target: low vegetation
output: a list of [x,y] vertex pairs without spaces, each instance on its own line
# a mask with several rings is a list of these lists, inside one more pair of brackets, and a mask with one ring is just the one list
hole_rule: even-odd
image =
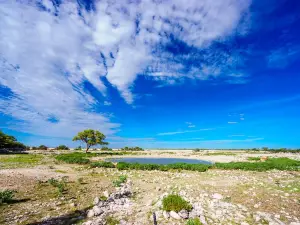
[[263,162],[240,162],[220,163],[216,163],[213,168],[221,169],[234,170],[238,169],[242,170],[259,171],[264,171],[276,169],[278,170],[282,170],[299,171],[300,169],[300,161],[287,158],[270,158]]
[[101,148],[101,151],[112,151],[112,148],[110,148],[105,146]]
[[193,219],[189,219],[186,224],[187,225],[204,225],[200,222],[199,218],[195,218]]
[[48,180],[48,183],[54,187],[57,188],[58,194],[60,196],[62,196],[66,190],[66,178],[62,178],[61,180],[57,180],[57,179],[52,178]]
[[139,147],[125,147],[120,149],[122,151],[144,151],[144,149]]
[[127,181],[127,176],[123,175],[122,175],[118,177],[119,178],[113,181],[113,185],[116,187],[120,187],[121,185]]
[[247,159],[250,161],[260,161],[261,159],[261,157],[248,157]]
[[48,150],[48,147],[44,145],[41,145],[36,147],[34,146],[30,149],[32,150]]
[[39,164],[44,157],[42,155],[32,154],[18,154],[16,155],[5,155],[0,157],[0,168],[13,168],[17,167],[21,168],[22,167],[33,166]]
[[162,206],[163,210],[168,211],[168,212],[171,211],[180,212],[178,211],[185,210],[189,211],[192,209],[192,205],[188,202],[185,200],[180,196],[176,194],[172,194],[163,198],[162,202]]
[[120,224],[120,221],[119,220],[114,218],[110,216],[106,218],[106,224],[109,225],[116,225]]
[[163,165],[159,164],[148,164],[132,163],[120,162],[115,166],[120,170],[127,170],[131,169],[138,170],[158,170],[162,171],[177,170],[188,170],[202,172],[206,171],[207,169],[211,167],[210,165],[200,164],[195,164],[179,163]]
[[93,162],[89,165],[93,168],[102,168],[100,167],[107,168],[115,168],[115,165],[111,162],[102,161],[100,162]]
[[8,203],[12,202],[14,197],[15,191],[13,190],[3,190],[5,191],[0,191],[0,205],[4,203]]
[[65,145],[60,145],[54,149],[58,150],[69,150],[69,148]]
[[59,161],[62,161],[66,163],[73,164],[89,164],[90,162],[90,160],[85,157],[88,157],[84,154],[78,153],[72,153],[70,154],[62,154],[55,156],[55,159]]

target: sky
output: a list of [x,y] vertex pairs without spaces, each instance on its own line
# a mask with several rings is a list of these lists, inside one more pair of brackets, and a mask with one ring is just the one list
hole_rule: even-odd
[[19,0],[0,0],[0,129],[30,146],[44,144],[51,147],[64,144],[75,147],[81,144],[72,142],[72,137],[84,129],[97,129],[106,135],[111,147],[138,146],[146,148],[253,148],[258,147],[285,148],[300,148],[300,1],[286,0],[151,0],[94,1],[90,0],[41,0],[37,1]]

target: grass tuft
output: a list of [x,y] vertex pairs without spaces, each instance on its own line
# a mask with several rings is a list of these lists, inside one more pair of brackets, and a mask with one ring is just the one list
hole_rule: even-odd
[[126,182],[127,180],[127,176],[123,175],[122,175],[118,177],[118,179],[113,181],[113,185],[116,187],[120,187],[121,185],[122,184]]
[[9,203],[13,201],[14,195],[16,191],[12,190],[3,190],[5,191],[0,191],[0,205],[4,203]]
[[276,169],[279,170],[300,171],[300,161],[287,158],[270,158],[263,162],[240,162],[220,163],[216,163],[213,168],[230,170],[234,170],[241,169],[239,170],[259,171],[264,171]]
[[107,162],[104,161],[100,162],[93,162],[89,165],[93,168],[101,167],[108,168],[115,168],[115,165],[111,162]]
[[195,218],[193,219],[189,219],[186,224],[187,225],[204,225],[200,222],[199,218]]
[[175,194],[171,194],[163,198],[162,202],[163,208],[163,210],[168,211],[173,211],[178,212],[184,209],[188,211],[190,211],[192,208],[191,204],[189,203],[180,196]]

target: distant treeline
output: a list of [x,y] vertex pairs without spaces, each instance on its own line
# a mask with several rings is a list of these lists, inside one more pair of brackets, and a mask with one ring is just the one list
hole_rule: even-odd
[[193,151],[198,152],[207,150],[211,150],[228,151],[258,151],[256,152],[262,151],[274,153],[278,153],[282,152],[289,153],[300,153],[300,149],[293,149],[283,148],[273,149],[275,148],[261,147],[263,148],[259,148],[243,149],[209,149],[199,148],[193,149]]

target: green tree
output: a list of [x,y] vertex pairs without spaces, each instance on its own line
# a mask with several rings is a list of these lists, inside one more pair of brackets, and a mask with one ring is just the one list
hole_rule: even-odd
[[11,149],[18,149],[25,150],[26,148],[27,147],[23,144],[17,141],[18,140],[14,137],[6,134],[0,130],[0,149],[6,149],[4,148]]
[[88,129],[78,133],[73,139],[73,141],[81,141],[85,143],[86,145],[86,153],[87,153],[91,146],[98,145],[96,144],[103,145],[108,145],[108,142],[104,142],[104,139],[107,137],[99,131],[90,129]]

